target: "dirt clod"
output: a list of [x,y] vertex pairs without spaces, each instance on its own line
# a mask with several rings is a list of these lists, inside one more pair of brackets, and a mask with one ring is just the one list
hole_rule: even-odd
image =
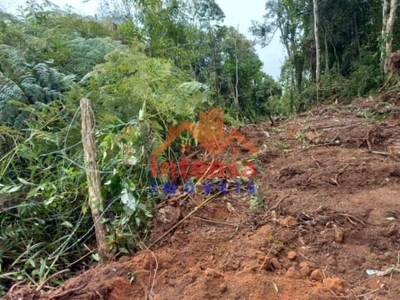
[[278,260],[278,259],[274,257],[274,258],[271,259],[270,262],[274,270],[278,270],[282,268],[281,264]]
[[335,241],[338,243],[342,243],[344,239],[344,234],[342,230],[338,228],[335,228]]
[[290,260],[295,260],[297,257],[297,253],[294,251],[289,251],[287,255],[287,258]]
[[318,281],[322,281],[323,279],[323,273],[321,269],[316,269],[312,271],[310,277],[314,280]]
[[343,294],[345,290],[344,285],[344,281],[341,279],[335,277],[335,278],[328,277],[328,278],[323,279],[323,283],[325,288],[337,294]]
[[280,225],[285,226],[295,226],[297,225],[297,221],[296,218],[292,217],[293,216],[289,216],[284,218],[283,218],[279,220]]
[[223,293],[227,291],[227,285],[225,281],[224,283],[222,283],[219,287],[220,292]]

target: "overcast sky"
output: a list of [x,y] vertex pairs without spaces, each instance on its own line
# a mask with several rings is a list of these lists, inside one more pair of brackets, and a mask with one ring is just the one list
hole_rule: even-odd
[[[251,20],[262,21],[262,16],[265,12],[265,4],[266,0],[215,0],[225,13],[225,24],[229,26],[238,27],[240,32],[246,35],[251,41],[253,38],[249,32],[249,27],[252,25]],[[283,46],[280,43],[278,33],[272,41],[270,45],[263,49],[256,47],[258,55],[264,64],[264,71],[268,74],[272,75],[276,80],[280,74],[280,68],[283,62],[285,55]],[[87,3],[83,3],[82,0],[52,0],[51,2],[58,5],[63,8],[67,4],[75,8],[77,13],[92,15],[96,12],[98,5],[96,0],[91,0]],[[25,4],[26,0],[1,0],[0,7],[10,12],[15,12],[17,7]]]

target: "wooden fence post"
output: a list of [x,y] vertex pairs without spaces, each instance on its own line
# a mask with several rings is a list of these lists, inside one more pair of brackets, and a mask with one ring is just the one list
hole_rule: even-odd
[[81,133],[84,152],[85,166],[88,184],[89,204],[91,211],[94,224],[96,241],[97,241],[97,249],[101,262],[105,262],[110,258],[110,254],[108,252],[106,242],[107,232],[102,219],[102,215],[104,208],[103,200],[101,196],[101,182],[97,166],[96,157],[96,150],[94,134],[94,123],[90,104],[90,100],[86,98],[82,98],[80,101],[82,120],[82,128]]

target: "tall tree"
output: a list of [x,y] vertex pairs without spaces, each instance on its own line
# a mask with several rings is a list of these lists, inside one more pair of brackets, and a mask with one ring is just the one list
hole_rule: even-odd
[[384,52],[382,59],[382,68],[385,74],[387,73],[390,65],[390,56],[392,52],[393,30],[396,18],[397,0],[389,0],[383,0],[383,5],[382,12],[383,10],[382,23],[382,42],[383,44],[381,48]]
[[313,0],[313,7],[314,27],[314,34],[316,53],[315,51],[316,57],[316,65],[315,76],[317,88],[317,93],[319,88],[320,67],[320,51],[319,30],[319,25],[318,4],[318,0]]
[[263,17],[265,22],[254,22],[251,31],[256,37],[258,41],[262,46],[266,46],[272,38],[276,31],[279,30],[281,34],[281,40],[286,50],[288,58],[285,69],[288,73],[288,86],[291,108],[295,110],[295,94],[301,93],[303,86],[303,75],[305,63],[302,48],[302,43],[304,32],[304,26],[303,18],[309,7],[308,1],[300,0],[268,0],[266,4],[266,13]]

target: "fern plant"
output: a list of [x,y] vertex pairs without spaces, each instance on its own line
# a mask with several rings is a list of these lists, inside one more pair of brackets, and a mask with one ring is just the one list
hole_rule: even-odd
[[4,45],[0,45],[0,120],[3,124],[7,124],[21,126],[21,118],[24,118],[16,108],[8,103],[12,100],[16,100],[28,104],[33,104],[37,102],[48,103],[62,98],[63,93],[69,90],[74,81],[74,75],[65,75],[49,65],[53,62],[49,61],[32,64],[28,63],[24,58],[21,52],[11,47]]
[[167,61],[160,59],[147,57],[141,50],[139,45],[128,49],[118,49],[105,56],[106,62],[95,67],[93,71],[81,80],[81,88],[83,87],[86,94],[93,100],[97,111],[103,111],[102,117],[112,114],[125,122],[127,122],[137,115],[144,102],[146,102],[148,118],[153,121],[153,125],[156,131],[166,129],[167,124],[177,124],[185,120],[194,120],[198,113],[208,108],[208,86],[191,80]]
[[79,80],[92,70],[97,65],[105,62],[104,57],[113,50],[126,47],[118,41],[113,40],[109,37],[102,38],[98,37],[92,38],[84,38],[79,36],[71,38],[71,36],[61,36],[61,41],[59,45],[54,44],[48,56],[55,60],[56,64],[62,66],[61,70],[67,74],[75,74],[78,80]]

